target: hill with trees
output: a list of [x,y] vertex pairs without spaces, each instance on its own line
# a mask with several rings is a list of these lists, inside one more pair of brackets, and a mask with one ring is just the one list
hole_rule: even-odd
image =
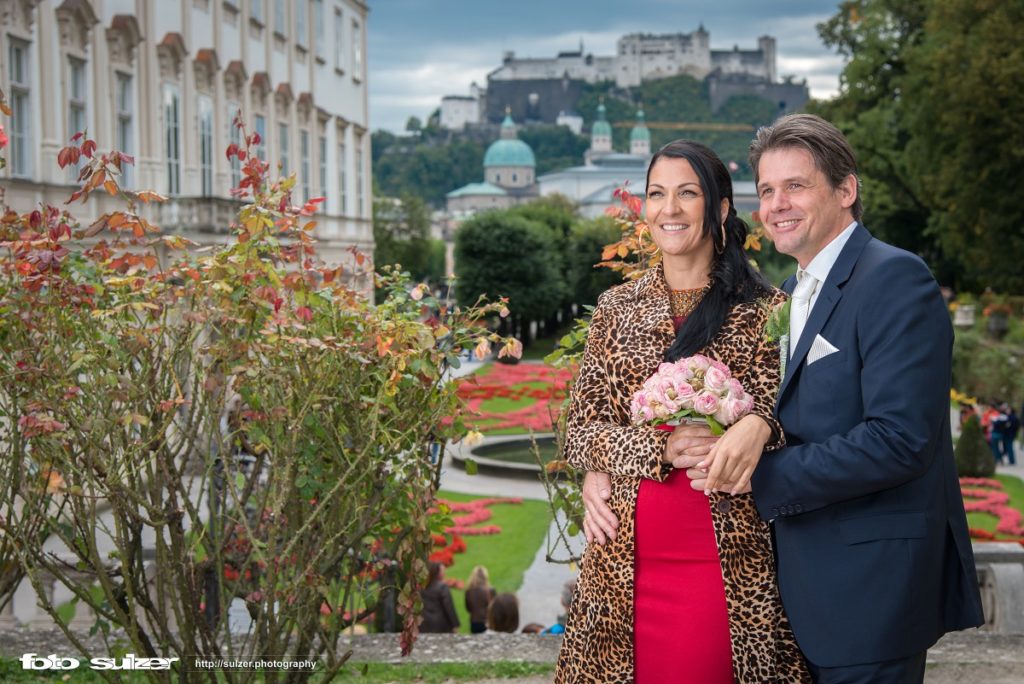
[[[497,136],[497,127],[483,127],[456,132],[440,129],[437,111],[424,123],[412,116],[407,126],[408,134],[400,136],[386,131],[375,131],[372,136],[375,191],[388,196],[417,196],[435,208],[443,207],[446,193],[465,184],[480,181],[483,176],[483,157],[488,146]],[[775,105],[755,96],[732,97],[716,114],[712,112],[706,83],[684,75],[649,82],[628,90],[616,88],[613,83],[585,84],[577,108],[588,126],[596,119],[596,108],[603,98],[610,123],[623,125],[614,127],[614,148],[620,151],[628,150],[630,129],[641,106],[649,122],[670,123],[743,123],[753,128],[773,121],[776,113]],[[589,134],[577,135],[564,126],[529,125],[520,127],[519,137],[530,145],[537,158],[537,175],[580,164],[590,143]],[[708,144],[727,161],[735,161],[738,166],[737,179],[752,178],[746,159],[751,131],[692,131],[651,127],[652,151],[672,139],[687,137]]]

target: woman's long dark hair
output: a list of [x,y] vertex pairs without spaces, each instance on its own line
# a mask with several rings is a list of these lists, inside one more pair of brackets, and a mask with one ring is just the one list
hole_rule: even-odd
[[[681,139],[666,144],[652,158],[648,168],[648,184],[651,169],[661,158],[682,159],[688,161],[698,177],[705,198],[705,212],[702,237],[710,236],[714,246],[714,259],[710,276],[710,288],[680,328],[674,341],[665,353],[665,360],[672,361],[692,355],[708,345],[717,334],[733,306],[767,295],[771,290],[770,284],[750,263],[744,249],[749,227],[737,215],[733,198],[732,182],[724,163],[711,149],[699,143]],[[723,197],[728,199],[728,213],[725,218],[724,245],[720,204]]]

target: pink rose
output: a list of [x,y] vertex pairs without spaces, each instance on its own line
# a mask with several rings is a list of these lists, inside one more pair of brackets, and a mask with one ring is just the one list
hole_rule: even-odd
[[742,383],[737,378],[730,378],[727,383],[727,392],[730,397],[742,397],[745,393]]
[[705,388],[718,394],[724,394],[727,389],[727,384],[730,379],[730,375],[727,369],[724,371],[717,366],[713,365],[706,371],[704,378],[704,384]]
[[689,358],[689,369],[695,372],[705,372],[711,365],[711,360],[707,357],[701,354],[695,354]]
[[720,403],[719,398],[710,392],[702,391],[695,398],[693,402],[693,410],[702,415],[713,415],[718,411]]
[[693,402],[697,395],[696,391],[693,388],[688,382],[683,381],[675,386],[676,397],[676,401],[679,405],[681,409],[693,409]]
[[749,395],[745,395],[740,397],[729,397],[722,401],[720,406],[714,417],[717,421],[723,425],[730,425],[736,422],[751,411],[753,407],[753,398]]

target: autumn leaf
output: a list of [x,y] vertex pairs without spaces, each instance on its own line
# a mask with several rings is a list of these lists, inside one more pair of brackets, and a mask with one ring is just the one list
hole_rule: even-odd
[[93,190],[99,186],[106,178],[106,171],[100,170],[92,175],[88,184],[87,187],[88,190]]
[[136,193],[137,198],[145,203],[149,203],[150,201],[157,202],[164,202],[167,198],[155,192],[147,190],[143,190]]
[[82,233],[86,237],[93,237],[102,231],[104,227],[108,225],[108,221],[111,216],[108,214],[104,214],[97,219]]
[[112,196],[116,196],[118,188],[115,182],[111,180],[107,180],[104,184],[104,189]]

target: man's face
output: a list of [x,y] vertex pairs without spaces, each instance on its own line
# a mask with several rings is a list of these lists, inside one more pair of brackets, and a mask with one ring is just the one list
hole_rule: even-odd
[[818,252],[847,227],[853,220],[851,208],[856,199],[856,178],[851,174],[836,189],[831,187],[825,175],[815,165],[812,155],[806,149],[793,147],[770,150],[761,157],[758,168],[759,178],[757,189],[760,200],[760,217],[777,250],[796,258],[801,267],[806,267]]

